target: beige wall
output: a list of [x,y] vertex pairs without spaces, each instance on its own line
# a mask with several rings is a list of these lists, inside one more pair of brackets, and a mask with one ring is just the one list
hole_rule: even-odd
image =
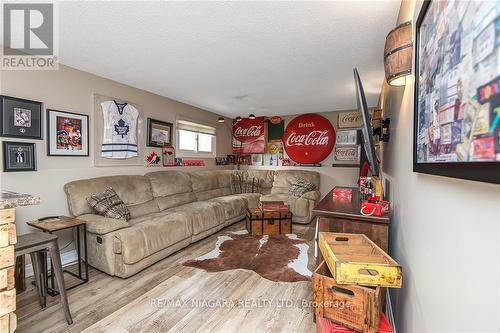
[[[385,85],[381,97],[384,115],[391,118],[391,140],[385,145],[383,153],[383,166],[384,176],[390,183],[390,197],[393,208],[391,224],[391,253],[403,268],[403,289],[391,291],[398,332],[498,332],[500,328],[499,320],[500,220],[500,186],[496,185],[420,174],[412,172],[413,109],[413,90],[414,78],[412,77],[403,88],[391,88]],[[421,6],[421,2],[403,1],[397,23],[411,20],[415,23]]]
[[[321,179],[320,190],[324,196],[335,186],[356,186],[359,174],[359,167],[332,167],[334,160],[334,149],[332,152],[325,160],[321,162],[322,166],[320,167],[271,167],[266,165],[262,166],[251,166],[248,168],[257,169],[291,169],[295,170],[300,169],[316,171],[321,174]],[[336,131],[344,129],[338,129],[337,123],[338,123],[338,111],[332,111],[330,112],[317,113],[329,120]],[[296,117],[296,115],[291,116],[283,116],[285,123],[285,128],[289,121],[290,121]],[[353,94],[353,100],[355,97]]]
[[[28,193],[41,196],[41,204],[37,206],[19,208],[16,223],[19,235],[32,230],[24,222],[43,216],[69,214],[63,189],[63,185],[72,180],[106,175],[129,174],[141,174],[162,169],[142,166],[119,167],[94,167],[93,144],[95,136],[93,122],[95,116],[93,112],[93,94],[96,93],[133,102],[141,106],[143,113],[143,132],[146,133],[146,118],[149,117],[174,123],[179,115],[217,126],[217,152],[220,157],[230,153],[231,132],[229,119],[223,124],[218,124],[216,114],[116,82],[61,65],[57,71],[2,71],[0,83],[1,94],[44,102],[44,108],[48,108],[78,113],[88,114],[90,129],[90,157],[48,157],[46,149],[46,141],[47,133],[44,127],[44,140],[24,140],[1,138],[7,141],[23,141],[36,142],[38,171],[34,172],[1,172],[0,179],[2,189]],[[205,159],[206,168],[215,168],[214,159]],[[196,169],[199,167],[183,167],[187,171]],[[143,138],[137,138],[145,144],[145,133]],[[154,149],[147,148],[146,153]]]

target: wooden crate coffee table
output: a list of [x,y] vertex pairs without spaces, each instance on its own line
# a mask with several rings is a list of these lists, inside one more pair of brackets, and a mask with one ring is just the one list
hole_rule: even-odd
[[259,208],[252,208],[247,210],[246,221],[246,227],[250,235],[264,235],[287,234],[292,233],[292,213],[289,211],[263,211]]

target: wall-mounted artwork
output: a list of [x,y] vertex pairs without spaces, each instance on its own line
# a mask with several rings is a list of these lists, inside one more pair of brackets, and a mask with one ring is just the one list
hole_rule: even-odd
[[171,123],[154,119],[148,118],[147,121],[148,130],[147,133],[147,146],[154,147],[163,147],[163,145],[172,145],[172,140],[173,124]]
[[328,119],[318,114],[304,114],[296,117],[287,124],[283,139],[284,148],[287,156],[295,162],[303,164],[308,164],[319,163],[329,156],[335,144],[336,136],[334,128]]
[[335,147],[334,152],[334,160],[337,161],[347,162],[346,161],[353,163],[359,163],[360,150],[360,146],[356,146],[352,147]]
[[34,143],[20,142],[11,142],[3,141],[3,155],[4,171],[7,172],[32,171],[36,171],[36,147]]
[[361,113],[357,111],[347,111],[345,112],[338,112],[338,128],[360,128],[363,124]]
[[497,183],[500,183],[500,103],[500,8],[500,3],[496,1],[426,1],[423,5],[417,24],[416,46],[417,50],[416,57],[414,152],[414,171],[418,172]]
[[149,167],[153,167],[160,166],[161,157],[159,156],[157,152],[153,151],[151,153],[146,156],[146,166]]
[[50,156],[89,156],[89,137],[88,116],[83,114],[79,114],[67,112],[48,109],[47,112],[47,126],[48,130],[47,153]]
[[259,166],[263,165],[263,154],[252,154],[251,157],[251,164],[254,166]]
[[359,133],[358,135],[358,130],[344,130],[340,131],[336,131],[336,144],[337,146],[342,145],[354,145],[358,144],[358,139]]
[[16,138],[37,139],[42,139],[42,124],[43,116],[42,114],[43,106],[41,102],[7,96],[0,95],[0,136]]
[[233,137],[232,141],[233,153],[238,154],[261,154],[265,152],[265,117],[256,117],[255,119],[245,118],[233,124]]
[[107,96],[98,94],[94,94],[94,102],[93,125],[94,165],[100,167],[133,166],[144,166],[145,156],[146,151],[145,146],[146,141],[145,139],[143,119],[143,110],[142,106],[127,100],[113,96]]
[[268,141],[279,140],[281,140],[283,136],[284,132],[284,120],[279,116],[273,116],[267,120],[267,135]]
[[175,149],[173,146],[168,145],[164,145],[162,148],[162,162],[163,166],[176,166]]

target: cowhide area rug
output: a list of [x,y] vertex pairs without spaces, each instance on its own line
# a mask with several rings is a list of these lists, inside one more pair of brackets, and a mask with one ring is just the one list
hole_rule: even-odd
[[308,246],[305,240],[298,238],[295,234],[254,236],[249,235],[245,229],[240,231],[231,232],[227,235],[219,236],[214,249],[210,252],[195,259],[184,262],[183,265],[202,269],[209,272],[216,272],[235,269],[242,269],[251,270],[263,277],[272,281],[279,282],[287,282],[310,281],[312,273],[307,267],[308,261]]

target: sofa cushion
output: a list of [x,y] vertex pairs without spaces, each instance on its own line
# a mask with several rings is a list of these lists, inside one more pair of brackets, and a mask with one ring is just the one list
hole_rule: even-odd
[[153,200],[153,195],[150,182],[146,177],[135,175],[123,175],[119,176],[112,176],[102,177],[73,181],[65,185],[64,189],[67,196],[68,204],[70,213],[74,216],[93,213],[92,207],[87,203],[86,198],[95,193],[103,192],[108,187],[112,187],[127,206],[135,205],[147,202]]
[[98,214],[109,218],[130,220],[130,213],[127,207],[112,187],[108,187],[102,192],[93,194],[86,199],[89,204]]
[[289,208],[293,215],[300,217],[307,217],[310,213],[310,209],[312,209],[311,205],[311,201],[306,199],[293,196],[289,194],[281,194],[273,194],[265,195],[261,196],[260,201],[282,201],[288,204]]
[[172,170],[173,171],[160,171],[147,173],[144,177],[147,177],[151,183],[152,191],[155,198],[155,202],[161,212],[162,211],[174,207],[193,202],[197,200],[195,195],[192,190],[191,180],[188,174],[184,172]]
[[166,197],[172,195],[185,193],[192,192],[191,181],[189,175],[185,172],[177,171],[174,170],[170,171],[161,171],[151,172],[144,175],[151,183],[152,191],[154,198],[161,197]]
[[183,214],[160,212],[144,216],[131,220],[132,227],[120,230],[116,233],[116,237],[119,241],[120,246],[115,246],[115,253],[121,253],[124,263],[129,264],[133,264],[155,253],[183,240],[191,237],[192,233],[191,221]]
[[270,193],[288,194],[291,187],[295,182],[296,177],[302,178],[313,184],[318,188],[320,184],[320,174],[314,171],[298,170],[280,170],[275,172],[274,177],[273,186]]
[[195,194],[198,201],[205,201],[213,198],[225,196],[231,194],[230,188],[220,188],[204,191],[198,192]]
[[229,176],[227,172],[229,170],[208,170],[206,171],[199,171],[188,173],[191,179],[193,192],[194,192],[198,201],[203,201],[208,200],[212,198],[218,197],[230,194],[229,184],[226,178]]
[[224,223],[225,221],[225,215],[224,208],[221,203],[206,201],[200,201],[183,205],[166,210],[166,212],[173,212],[185,215],[191,223],[192,225],[193,234],[195,235]]
[[190,172],[189,175],[191,179],[192,184],[192,188],[195,193],[198,192],[216,189],[219,188],[218,181],[218,177],[216,172],[212,171],[198,171],[194,172]]
[[226,196],[227,197],[233,197],[242,198],[246,203],[246,208],[255,208],[259,206],[260,202],[260,197],[263,196],[259,193],[240,193],[242,194],[237,194]]
[[227,220],[246,214],[247,203],[242,197],[232,196],[222,196],[224,197],[219,197],[208,200],[219,203],[223,206],[225,214],[225,220]]

